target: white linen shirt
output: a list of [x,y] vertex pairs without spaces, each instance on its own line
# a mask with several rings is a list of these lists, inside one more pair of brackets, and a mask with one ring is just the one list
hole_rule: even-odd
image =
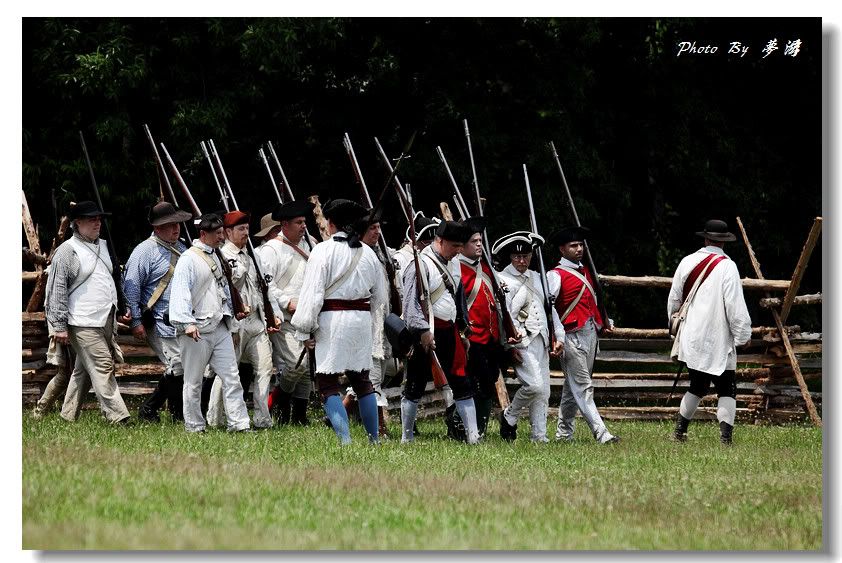
[[[531,341],[540,336],[544,341],[545,345],[549,345],[549,331],[543,299],[543,289],[539,273],[532,270],[528,270],[522,274],[511,263],[498,275],[507,288],[506,297],[509,310],[516,328],[523,338],[514,348],[527,348]],[[555,307],[551,307],[556,340],[564,339],[564,332]],[[521,311],[526,314],[525,318]]]
[[[699,287],[695,296],[689,307],[681,332],[678,360],[686,363],[687,367],[711,375],[720,375],[726,370],[736,370],[736,347],[749,342],[751,335],[751,321],[747,309],[737,266],[731,259],[725,259],[718,264]],[[675,272],[667,306],[668,323],[672,315],[679,310],[683,302],[682,295],[685,282],[692,270],[709,254],[728,255],[718,246],[707,246],[682,259]]]

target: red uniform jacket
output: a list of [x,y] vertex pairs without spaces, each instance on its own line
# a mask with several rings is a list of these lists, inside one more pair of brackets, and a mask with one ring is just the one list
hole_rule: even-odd
[[[570,331],[582,328],[589,318],[593,317],[599,331],[605,324],[597,307],[596,300],[589,289],[585,288],[582,298],[566,319],[562,317],[569,304],[573,302],[583,286],[581,281],[563,268],[558,267],[553,269],[561,278],[561,288],[554,304],[565,330]],[[586,266],[582,266],[579,271],[583,274],[595,290],[595,285],[593,277]]]
[[[461,279],[466,298],[472,293],[475,283],[483,283],[476,298],[469,310],[469,318],[471,329],[469,340],[480,344],[486,344],[492,341],[499,341],[499,323],[497,307],[492,290],[487,283],[477,280],[476,271],[470,266],[460,261]],[[490,269],[486,264],[481,262],[483,271],[490,279],[492,275]]]

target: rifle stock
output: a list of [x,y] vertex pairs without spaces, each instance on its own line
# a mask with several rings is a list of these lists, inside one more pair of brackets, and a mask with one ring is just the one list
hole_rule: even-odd
[[[112,259],[112,277],[114,281],[117,295],[117,309],[120,316],[126,316],[130,314],[126,299],[123,290],[121,267],[107,222],[103,216],[101,223],[105,241],[110,255]],[[100,196],[98,187],[82,131],[79,131],[79,135],[82,149],[92,184],[94,194],[100,211],[105,211]]]

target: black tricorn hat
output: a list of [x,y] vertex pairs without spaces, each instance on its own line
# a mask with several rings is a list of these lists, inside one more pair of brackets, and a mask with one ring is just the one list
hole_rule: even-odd
[[577,226],[567,226],[560,229],[553,233],[550,238],[550,242],[555,246],[560,246],[560,245],[575,241],[584,241],[590,235],[591,230],[583,226]]
[[324,217],[340,227],[344,227],[367,220],[367,216],[370,210],[358,203],[351,200],[343,199],[333,199],[325,204],[322,210]]
[[110,212],[101,211],[95,202],[91,201],[82,201],[71,205],[69,212],[69,219],[72,220],[83,217],[111,216]]
[[160,201],[151,207],[148,217],[149,222],[151,226],[158,226],[173,223],[180,223],[192,219],[192,215],[188,211],[181,210],[170,203],[165,201]]
[[492,254],[507,259],[510,254],[523,254],[534,251],[533,249],[544,244],[545,240],[541,235],[527,231],[517,231],[502,237],[495,242],[492,247]]
[[476,216],[464,220],[463,223],[465,226],[471,229],[471,236],[475,233],[482,233],[486,229],[488,221],[485,217]]
[[435,235],[443,239],[464,244],[470,239],[473,234],[470,227],[461,222],[451,221],[443,221],[439,224]]
[[223,220],[219,213],[207,213],[194,220],[198,230],[208,232],[215,231],[224,226]]
[[306,217],[311,215],[314,208],[314,204],[306,200],[298,200],[294,201],[290,201],[283,204],[279,204],[272,213],[271,218],[277,221],[288,220],[298,217]]
[[720,242],[726,242],[735,241],[736,239],[735,235],[729,231],[727,223],[724,221],[715,219],[711,219],[706,222],[703,230],[695,233],[697,235],[710,240]]
[[[439,218],[435,217],[429,218],[425,217],[422,211],[417,211],[414,218],[417,241],[421,241],[432,240],[435,235],[436,229],[441,222]],[[406,234],[406,238],[408,241],[411,237],[410,229],[407,226]]]

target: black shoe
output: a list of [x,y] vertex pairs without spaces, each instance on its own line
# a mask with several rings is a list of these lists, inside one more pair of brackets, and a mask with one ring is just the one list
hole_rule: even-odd
[[145,409],[141,407],[138,412],[138,418],[141,422],[150,423],[160,423],[160,416],[158,412],[150,411]]
[[333,429],[332,423],[331,422],[328,416],[323,416],[322,419],[323,424],[328,427],[328,428]]
[[307,398],[293,398],[292,401],[291,423],[295,425],[306,426],[310,425],[307,416],[307,410],[309,399]]
[[467,435],[461,416],[458,414],[455,403],[446,409],[445,414],[445,420],[447,427],[447,437],[453,440],[467,443]]
[[250,428],[247,428],[232,430],[229,432],[236,433],[247,433],[245,434],[251,433],[255,433],[257,432],[253,429],[249,427]]
[[511,425],[508,423],[504,414],[505,411],[501,411],[499,419],[500,425],[500,435],[502,439],[506,441],[511,442],[515,440],[517,435],[517,425]]
[[134,420],[130,417],[126,417],[124,418],[119,420],[114,423],[115,425],[120,426],[128,427],[136,425],[135,424],[135,420]]
[[722,421],[720,423],[720,430],[721,434],[720,441],[723,445],[732,446],[732,438],[733,426],[726,422]]
[[[291,401],[292,397],[290,393],[279,391],[277,403],[277,408],[279,413],[277,421],[277,425],[285,425],[290,423],[291,417]],[[275,404],[273,404],[273,408],[275,408]]]
[[601,444],[615,444],[620,442],[621,441],[619,436],[614,435],[611,438]]
[[673,435],[673,439],[678,442],[686,442],[687,438],[687,431],[690,421],[690,420],[684,417],[678,412],[676,422],[676,427]]

